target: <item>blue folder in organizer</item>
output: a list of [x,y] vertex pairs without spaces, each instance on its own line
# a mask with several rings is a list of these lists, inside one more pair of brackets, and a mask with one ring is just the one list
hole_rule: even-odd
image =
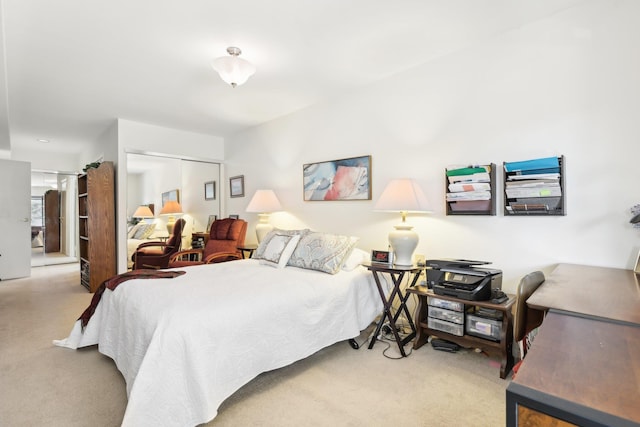
[[559,161],[557,157],[550,157],[544,158],[522,161],[514,162],[505,162],[504,169],[505,167],[505,172],[519,172],[531,170],[547,170],[552,169],[555,171],[559,171]]

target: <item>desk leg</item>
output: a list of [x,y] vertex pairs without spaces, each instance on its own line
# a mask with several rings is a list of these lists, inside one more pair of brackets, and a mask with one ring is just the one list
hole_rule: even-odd
[[505,379],[508,374],[512,369],[515,362],[513,354],[513,316],[511,310],[509,310],[504,312],[503,330],[501,334],[501,357],[500,378]]

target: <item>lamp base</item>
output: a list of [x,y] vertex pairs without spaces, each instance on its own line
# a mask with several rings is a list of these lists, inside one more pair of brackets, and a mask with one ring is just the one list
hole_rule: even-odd
[[258,214],[259,218],[259,222],[256,225],[256,234],[258,243],[260,243],[265,236],[275,228],[269,223],[268,224],[269,214]]
[[173,235],[172,234],[174,225],[176,221],[175,217],[171,216],[167,221],[167,223],[166,225],[169,236]]
[[404,224],[395,226],[395,230],[389,233],[389,242],[394,252],[394,264],[401,266],[409,266],[413,265],[413,254],[419,242],[419,235],[411,229],[414,227]]

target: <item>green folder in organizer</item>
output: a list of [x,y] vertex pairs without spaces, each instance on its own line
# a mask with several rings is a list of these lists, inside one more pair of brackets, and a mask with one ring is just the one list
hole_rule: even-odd
[[454,169],[446,171],[446,176],[455,176],[470,175],[478,173],[485,173],[489,172],[488,168],[482,167],[466,167],[464,168]]

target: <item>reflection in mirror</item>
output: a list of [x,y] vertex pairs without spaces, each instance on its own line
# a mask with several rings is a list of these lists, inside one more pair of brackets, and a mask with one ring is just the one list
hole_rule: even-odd
[[[204,161],[185,160],[177,158],[134,153],[127,153],[127,260],[128,268],[132,267],[131,257],[135,250],[141,243],[164,240],[168,237],[167,224],[172,218],[180,217],[186,220],[182,241],[182,249],[187,249],[191,247],[192,233],[205,231],[210,214],[220,216],[220,197],[208,198],[203,191],[205,182],[220,182],[220,164]],[[182,212],[177,214],[162,214],[163,195],[176,191]],[[137,223],[141,220],[133,215],[140,206],[155,206],[154,217],[144,221],[155,225],[144,230]]]

